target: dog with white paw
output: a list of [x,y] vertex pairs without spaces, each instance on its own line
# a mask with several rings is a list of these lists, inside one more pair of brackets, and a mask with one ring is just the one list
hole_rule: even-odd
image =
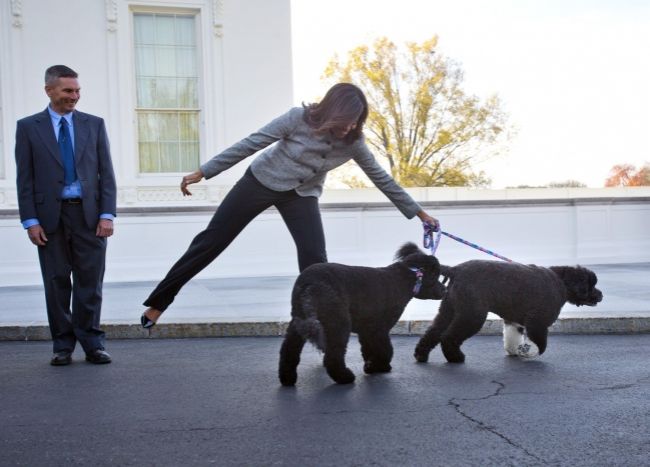
[[479,260],[471,260],[452,267],[441,265],[441,273],[449,282],[446,294],[441,303],[437,316],[417,344],[414,355],[418,362],[426,362],[432,349],[439,343],[448,362],[461,364],[466,359],[461,349],[463,342],[480,331],[490,311],[504,319],[504,346],[507,354],[527,358],[531,358],[543,354],[547,346],[548,329],[557,318],[563,305],[568,302],[578,306],[594,306],[602,300],[602,292],[596,288],[597,278],[595,272],[583,267],[558,266],[546,267],[514,263]]
[[513,356],[518,356],[524,358],[531,358],[539,355],[539,349],[536,344],[528,339],[525,333],[525,328],[521,324],[504,321],[503,330],[503,334],[504,348],[507,354]]

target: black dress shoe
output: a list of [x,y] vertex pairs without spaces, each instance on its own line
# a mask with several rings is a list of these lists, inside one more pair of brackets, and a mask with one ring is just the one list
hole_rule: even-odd
[[150,329],[157,323],[151,320],[143,313],[141,317],[141,326],[145,329]]
[[71,356],[71,352],[65,351],[61,351],[59,352],[55,352],[50,362],[51,365],[56,366],[61,366],[70,364],[72,361]]
[[102,364],[111,363],[111,357],[105,350],[101,349],[94,349],[86,354],[86,361],[95,364]]

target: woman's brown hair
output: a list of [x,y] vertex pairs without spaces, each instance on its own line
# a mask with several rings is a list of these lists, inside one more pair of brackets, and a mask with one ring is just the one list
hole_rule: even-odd
[[321,102],[302,105],[305,109],[304,118],[308,125],[319,133],[325,133],[331,130],[343,128],[356,121],[356,126],[342,139],[349,144],[360,138],[363,130],[363,126],[368,115],[368,107],[366,98],[361,89],[350,83],[338,83],[330,88]]

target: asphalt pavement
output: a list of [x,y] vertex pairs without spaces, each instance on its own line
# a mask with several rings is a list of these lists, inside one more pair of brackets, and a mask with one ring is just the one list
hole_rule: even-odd
[[79,348],[68,367],[49,366],[50,342],[0,342],[0,465],[5,466],[433,466],[649,466],[650,427],[650,334],[626,335],[551,335],[548,350],[539,358],[528,360],[505,356],[499,336],[476,336],[465,342],[466,363],[446,364],[437,347],[426,364],[415,363],[412,353],[418,337],[393,336],[395,355],[391,374],[364,376],[356,337],[350,343],[346,361],[357,377],[355,385],[334,385],[321,365],[322,356],[311,346],[305,346],[295,388],[281,387],[276,376],[280,337],[250,337],[207,339],[134,339],[109,341],[113,363],[99,366],[85,362]]

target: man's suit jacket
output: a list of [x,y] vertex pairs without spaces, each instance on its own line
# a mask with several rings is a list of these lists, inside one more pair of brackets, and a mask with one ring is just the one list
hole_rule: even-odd
[[[64,185],[64,169],[61,155],[48,110],[44,111],[17,121],[15,156],[16,154],[18,199],[21,221],[36,217],[46,233],[55,231],[59,223],[61,204],[61,196]],[[90,229],[95,229],[101,213],[116,214],[116,183],[111,159],[108,139],[103,119],[86,113],[74,111],[73,115],[74,135],[74,148],[76,172],[82,188],[82,204],[85,221]]]

